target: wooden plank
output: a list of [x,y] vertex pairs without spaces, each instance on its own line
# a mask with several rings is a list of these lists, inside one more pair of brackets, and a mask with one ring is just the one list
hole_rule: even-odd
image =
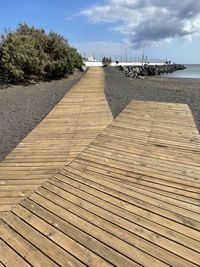
[[[192,241],[184,236],[177,233],[175,234],[167,229],[158,225],[157,222],[152,222],[147,216],[145,220],[144,214],[141,214],[135,213],[135,210],[131,209],[128,204],[116,199],[113,196],[107,195],[103,192],[96,189],[92,188],[84,183],[84,180],[77,180],[79,179],[74,180],[70,177],[68,178],[60,176],[57,181],[51,181],[51,184],[64,188],[66,191],[68,187],[72,193],[76,195],[77,189],[80,189],[81,198],[85,199],[85,195],[89,194],[90,203],[91,202],[99,206],[101,202],[104,209],[108,209],[108,208],[113,207],[110,211],[110,208],[109,211],[117,214],[117,212],[122,211],[120,216],[127,219],[128,221],[132,221],[136,223],[140,222],[140,224],[145,223],[141,225],[152,230],[156,228],[156,232],[171,239],[176,241],[179,240],[179,244],[183,238],[183,244],[187,246],[190,244],[194,249],[198,248],[198,242]],[[129,213],[127,218],[126,210]],[[152,224],[155,226],[151,229]],[[104,204],[104,199],[107,200]],[[131,213],[134,216],[130,216]],[[176,240],[176,236],[179,238]],[[168,233],[172,233],[171,235]]]
[[[103,157],[107,156],[107,158],[112,158],[114,161],[122,162],[122,166],[124,161],[125,163],[133,165],[134,163],[134,168],[141,168],[139,169],[149,171],[149,167],[151,170],[151,172],[161,173],[162,178],[167,177],[167,180],[173,180],[174,182],[181,183],[182,179],[181,179],[184,170],[188,170],[186,166],[181,168],[179,175],[176,170],[176,165],[171,168],[170,169],[170,164],[166,164],[163,166],[165,167],[160,169],[159,161],[158,165],[154,166],[156,161],[158,160],[154,160],[153,164],[149,166],[148,167],[147,161],[147,159],[149,163],[149,158],[147,153],[143,154],[142,161],[142,163],[140,158],[141,157],[139,157],[133,153],[129,153],[128,148],[126,153],[124,150],[123,152],[115,149],[114,147],[109,148],[109,151],[110,155],[108,154],[108,150],[103,148],[103,147],[96,145],[95,147],[91,146],[85,151],[88,155],[89,154],[99,157]],[[190,186],[196,187],[200,187],[199,183],[200,179],[197,174],[194,179],[194,172],[190,173],[193,174],[190,176],[188,171],[188,178],[184,179],[184,185],[188,181]],[[164,170],[168,172],[164,176],[163,173]],[[170,176],[173,175],[173,177]]]
[[[108,164],[114,168],[117,168],[124,171],[128,170],[127,171],[135,173],[137,178],[141,178],[140,177],[142,178],[138,180],[137,179],[138,183],[141,179],[141,183],[142,183],[142,179],[146,178],[150,174],[149,172],[147,173],[142,172],[142,170],[135,170],[135,172],[133,170],[133,169],[130,164],[124,164],[124,166],[120,165],[119,167],[119,162],[110,159]],[[176,192],[181,195],[184,195],[184,192],[185,186],[182,186],[178,184],[170,184],[170,182],[160,181],[160,183],[155,183],[155,187],[158,188],[159,185],[159,188],[161,183],[162,187],[162,188],[170,192]],[[105,157],[99,158],[100,157],[97,158],[93,155],[89,157],[84,154],[80,156],[81,160],[87,162],[87,164],[92,161],[98,164],[107,165],[107,164],[105,161]],[[187,190],[186,189],[187,193],[186,195],[192,197],[190,198],[198,199],[198,188],[196,191],[195,188],[191,188],[191,190]],[[150,181],[152,179],[152,184],[154,181],[154,179],[150,177]],[[155,178],[159,177],[157,176],[159,175],[155,174],[156,177]],[[140,176],[137,177],[137,174],[138,175]],[[152,177],[152,175],[149,176]],[[101,160],[102,158],[102,162]]]
[[[138,177],[136,177],[136,179],[131,178],[125,173],[126,176],[116,173],[118,172],[112,172],[114,173],[107,171],[107,173],[104,169],[100,168],[100,169],[88,166],[86,172],[89,174],[93,175],[99,179],[108,179],[114,181],[118,181],[119,184],[127,181],[130,183],[127,183],[133,192],[135,192],[135,196],[137,196],[137,194],[139,199],[141,197],[136,192],[140,192],[141,196],[142,199],[145,200],[145,195],[150,195],[152,199],[149,199],[149,203],[153,201],[153,199],[157,199],[162,200],[165,202],[172,203],[177,206],[177,212],[179,206],[187,210],[185,212],[190,211],[194,211],[199,214],[200,211],[198,207],[194,205],[192,205],[186,202],[175,200],[173,198],[171,199],[164,197],[163,198],[161,194],[159,195],[150,193],[151,191],[152,190],[148,191],[147,185],[148,187],[149,185],[147,182],[146,186],[140,187],[145,189],[144,190],[140,190],[137,186]],[[196,216],[193,212],[192,214],[188,213],[191,214],[187,216],[194,218]],[[79,170],[83,170],[84,166],[85,165],[79,165],[82,166]],[[185,210],[181,210],[181,214],[184,214],[184,211]],[[137,189],[134,188],[136,187]]]
[[[200,222],[196,221],[191,218],[186,218],[183,216],[179,215],[172,211],[167,210],[159,207],[158,203],[152,206],[149,202],[142,201],[138,201],[138,199],[134,197],[135,193],[131,190],[124,188],[121,192],[122,187],[119,185],[115,185],[110,181],[106,179],[102,179],[98,184],[94,176],[84,172],[81,176],[86,178],[88,180],[88,184],[90,184],[96,188],[101,188],[105,192],[114,196],[118,198],[134,205],[135,209],[143,211],[147,216],[151,216],[152,219],[161,221],[166,227],[171,227],[173,229],[192,237],[195,239],[200,240],[200,235],[198,231],[200,228]],[[80,171],[77,171],[71,168],[70,167],[70,171],[75,173],[76,175],[80,175]],[[194,227],[195,230],[189,229],[184,226]],[[67,171],[65,175],[68,175]],[[65,174],[64,172],[61,173]]]
[[[169,234],[168,233],[170,227],[173,233],[171,237],[169,237],[173,239],[177,237],[178,235],[178,239],[177,239],[179,243],[182,242],[184,246],[185,245],[195,250],[198,249],[200,252],[199,241],[195,241],[195,239],[190,239],[191,237],[189,234],[190,228],[188,228],[188,238],[185,234],[185,232],[181,233],[179,233],[179,226],[177,223],[175,228],[171,228],[170,226],[174,225],[172,220],[171,225],[169,220],[166,224],[161,223],[163,218],[164,222],[166,218],[158,217],[155,219],[155,215],[156,214],[147,212],[146,209],[142,208],[141,209],[136,206],[110,194],[110,192],[108,196],[108,193],[103,191],[103,187],[99,186],[97,188],[95,183],[94,186],[85,179],[79,177],[81,176],[77,175],[73,175],[69,174],[68,175],[70,179],[74,183],[73,178],[75,181],[80,187],[88,190],[95,193],[94,194],[99,197],[97,198],[105,199],[109,202],[125,210],[134,214],[134,217],[138,218],[139,216],[139,221],[141,221],[141,217],[148,221],[147,225],[146,223],[146,227],[147,227],[153,223],[154,226],[153,231],[159,231],[158,223],[163,226],[161,229],[161,234],[165,236]],[[64,180],[65,182],[66,177],[59,176],[59,180],[63,181]],[[180,223],[180,227],[182,226]],[[164,233],[163,229],[165,229]]]
[[[48,228],[45,232],[44,230],[44,235],[41,234],[33,228],[28,224],[23,221],[17,216],[13,215],[11,212],[6,214],[3,218],[4,222],[11,227],[16,232],[25,239],[29,241],[31,243],[37,248],[45,255],[46,255],[54,262],[54,266],[67,266],[65,265],[74,266],[84,266],[81,262],[76,259],[49,239],[47,238],[52,234],[53,236],[53,230],[52,232],[48,232]],[[39,266],[42,266],[42,260],[40,257],[36,259],[36,261]],[[23,255],[21,255],[22,251],[18,251],[23,258]],[[13,260],[11,256],[10,261]],[[33,252],[31,249],[30,254]]]
[[101,164],[94,162],[81,160],[80,158],[75,160],[78,164],[78,162],[80,163],[79,167],[81,167],[81,164],[86,164],[87,161],[87,169],[95,167],[99,168],[101,173],[104,173],[103,169],[104,170],[111,174],[113,173],[114,177],[119,177],[119,175],[123,175],[122,176],[125,181],[129,177],[131,181],[135,181],[136,185],[137,186],[141,186],[145,187],[146,190],[155,190],[155,192],[161,191],[163,195],[164,194],[167,195],[173,198],[183,200],[188,203],[194,204],[198,206],[199,206],[199,203],[198,194],[190,193],[190,195],[187,191],[187,193],[183,192],[183,190],[178,190],[177,188],[162,186],[158,184],[151,182],[146,182],[145,180],[145,176],[140,176],[136,174],[135,173],[125,169],[120,169],[117,164],[116,167],[110,164],[112,166],[109,166],[104,163],[105,164]]
[[0,241],[0,260],[3,265],[7,267],[14,267],[18,266],[23,267],[30,267],[31,265],[29,264],[14,251],[13,251],[11,247],[9,247],[1,238]]
[[[160,188],[162,189],[158,190],[154,190],[154,188],[149,188],[150,184],[151,183],[142,184],[140,179],[140,183],[138,186],[137,179],[131,178],[125,174],[126,176],[122,175],[119,173],[112,171],[108,171],[104,169],[100,168],[99,169],[91,166],[89,166],[88,168],[87,166],[87,171],[92,174],[99,178],[105,178],[105,176],[114,182],[123,183],[123,185],[128,187],[132,189],[131,190],[135,191],[140,192],[145,195],[149,195],[153,198],[159,199],[164,201],[168,203],[172,203],[178,207],[181,207],[187,210],[197,212],[199,215],[199,210],[198,206],[190,204],[188,199],[185,196],[185,201],[183,202],[184,198],[176,198],[176,197],[175,193],[174,195],[167,194],[168,197],[165,197],[165,191],[164,193],[161,186]],[[156,192],[156,194],[152,194],[152,192]]]
[[[19,215],[23,219],[40,232],[46,235],[49,233],[48,238],[52,240],[60,246],[62,247],[87,265],[94,266],[110,266],[109,262],[106,261],[102,258],[97,255],[99,250],[99,245],[95,245],[96,241],[88,238],[88,243],[87,247],[81,245],[82,242],[77,242],[76,240],[77,236],[69,224],[68,227],[64,227],[64,222],[58,218],[57,219],[61,223],[54,222],[52,226],[47,223],[53,216],[45,211],[46,217],[45,215],[45,220],[41,220],[40,211],[43,209],[33,202],[29,202],[30,206],[27,201],[23,208],[21,205],[14,209],[14,213]],[[83,238],[84,234],[80,232],[79,241]],[[104,259],[109,252],[109,250],[106,255],[106,249],[105,252]],[[91,250],[87,249],[91,246]],[[50,218],[48,217],[48,213],[50,216]],[[119,259],[121,257],[116,257]],[[112,255],[112,250],[111,253]]]
[[[51,261],[51,260],[38,250],[31,244],[25,239],[23,238],[18,234],[11,228],[6,224],[3,222],[1,222],[0,233],[1,238],[14,250],[23,258],[32,265],[35,266],[42,266],[42,265],[51,267],[58,266],[58,265]],[[40,259],[40,262],[37,260]]]
[[[40,188],[38,193],[46,197],[51,201],[64,208],[70,210],[86,220],[92,222],[96,225],[108,231],[114,235],[117,236],[123,240],[125,240],[134,246],[138,247],[154,256],[156,258],[159,253],[159,256],[164,262],[169,263],[167,259],[170,258],[171,261],[173,261],[173,266],[188,266],[188,262],[187,262],[173,254],[175,247],[178,254],[179,247],[177,244],[169,241],[161,236],[159,236],[158,243],[161,246],[155,246],[152,242],[152,238],[149,237],[154,233],[149,232],[144,228],[140,227],[137,225],[132,225],[130,221],[125,220],[121,217],[117,216],[112,213],[108,212],[104,209],[100,208],[94,204],[91,204],[91,196],[86,194],[87,198],[87,201],[79,197],[82,196],[82,192],[73,190],[73,195],[71,192],[71,187],[67,185],[65,186],[60,182],[59,187],[52,185],[48,185],[46,189]],[[162,248],[163,246],[167,247],[169,244],[168,248],[172,253],[170,253]],[[144,233],[145,239],[142,238],[141,233]],[[185,248],[180,247],[182,251],[185,249],[185,253],[187,253]],[[145,264],[147,264],[147,256],[145,259]],[[194,261],[195,254],[191,257]],[[137,235],[139,232],[139,236]]]
[[[25,250],[32,246],[36,248],[36,253],[42,253],[41,259],[49,260],[62,267],[66,259],[70,260],[75,266],[80,264],[88,266],[150,266],[197,267],[200,262],[200,208],[199,204],[200,182],[200,169],[199,165],[200,141],[190,110],[186,105],[178,104],[136,101],[130,104],[118,117],[113,123],[109,126],[70,163],[65,166],[54,176],[12,209],[12,212],[5,213],[2,218],[3,222],[0,231],[6,244],[11,242],[9,238],[16,236],[17,240],[16,246],[13,251],[23,259]],[[32,184],[27,182],[25,177],[20,178],[22,168],[27,175],[29,162],[24,159],[22,145],[19,158],[15,168],[16,176],[13,180],[8,167],[13,156],[9,159],[8,166],[3,167],[9,174],[7,180],[3,179],[1,200],[6,203],[7,199],[6,193],[10,190],[9,186],[13,183],[12,197],[14,202],[21,197],[19,193],[21,184],[26,190],[26,186],[33,187],[37,182],[37,175],[32,175]],[[37,157],[37,153],[32,146],[29,150],[34,152],[33,165],[41,178],[44,165],[39,166],[41,155]],[[61,125],[55,125],[56,115],[52,120],[55,130],[50,137],[55,141],[54,146],[59,145],[55,140],[57,130],[62,132]],[[76,112],[79,112],[76,97],[72,97]],[[40,132],[43,139],[48,131],[49,124],[47,129]],[[34,265],[31,256],[26,262]],[[80,89],[77,85],[77,92],[80,101]],[[75,154],[77,145],[70,151]],[[55,154],[55,162],[59,154],[53,153],[51,159]],[[86,84],[85,80],[83,89],[87,89]],[[25,153],[29,153],[27,145]],[[83,107],[88,111],[88,105]],[[83,125],[83,132],[87,132]],[[38,260],[38,265],[43,261]]]
[[12,209],[12,204],[18,204],[23,198],[13,198],[13,194],[16,192],[24,194],[24,198],[53,176],[61,168],[65,165],[70,163],[113,119],[104,95],[104,73],[102,68],[90,68],[84,76],[64,97],[34,130],[8,155],[4,161],[0,163],[0,197],[3,191],[4,197],[1,202],[1,206],[6,204],[7,210],[9,203]]
[[[127,251],[123,246],[124,244],[127,248],[129,245],[124,243],[113,236],[100,229],[97,228],[93,225],[83,220],[79,217],[70,213],[58,206],[50,202],[46,201],[38,195],[35,194],[31,196],[34,200],[34,204],[27,200],[23,202],[23,206],[24,206],[33,212],[38,216],[47,222],[51,224],[53,222],[55,227],[57,227],[61,230],[68,236],[76,240],[76,242],[83,244],[87,248],[113,264],[117,266],[141,266],[141,265],[129,259],[134,257],[133,252],[131,255],[131,251],[135,251],[134,247]],[[125,257],[123,252],[124,252],[130,256]],[[120,248],[120,252],[116,251],[116,248]],[[138,256],[144,257],[139,252]],[[45,202],[46,207],[43,206]],[[41,205],[36,205],[39,203]],[[39,200],[42,199],[42,202]]]
[[6,211],[10,211],[13,205],[12,204],[6,205],[8,204],[2,204],[4,205],[0,205],[0,212],[2,212],[2,213]]

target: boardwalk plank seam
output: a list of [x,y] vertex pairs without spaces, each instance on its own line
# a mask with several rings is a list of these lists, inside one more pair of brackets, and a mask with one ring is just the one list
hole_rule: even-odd
[[[60,250],[64,250],[79,262],[71,261],[72,266],[158,266],[191,267],[198,266],[200,262],[200,209],[199,200],[200,186],[199,179],[200,169],[198,158],[193,151],[199,151],[200,138],[196,133],[196,128],[189,109],[186,105],[134,101],[99,135],[69,164],[65,165],[56,175],[41,186],[2,217],[3,224],[10,226],[28,242],[32,243],[51,260],[53,256],[50,251],[45,253],[39,241],[43,237],[43,245],[59,247],[58,253],[63,261],[58,262],[54,260],[58,266],[65,266],[64,259],[68,259],[68,254],[62,254]],[[135,120],[135,114],[140,118],[141,122],[136,131],[130,127]],[[185,124],[189,123],[190,127],[175,128],[182,117]],[[155,134],[154,129],[167,124],[167,129]],[[116,123],[122,122],[123,126],[116,129]],[[176,132],[179,140],[174,148]],[[128,113],[129,115],[124,125],[124,117]],[[20,250],[21,260],[24,256],[24,252]],[[28,262],[33,264],[33,259],[29,258]],[[174,135],[169,134],[171,128]],[[165,138],[159,138],[161,133]],[[169,123],[173,117],[173,124]],[[185,165],[186,156],[188,160]]]
[[[90,68],[83,77],[63,98],[34,130],[8,155],[4,161],[0,163],[0,218],[4,211],[8,211],[16,204],[20,202],[25,197],[34,191],[40,186],[54,175],[59,169],[68,164],[106,127],[113,119],[104,95],[104,74],[102,68]],[[18,199],[11,196],[18,191],[18,197],[21,192],[21,198]]]

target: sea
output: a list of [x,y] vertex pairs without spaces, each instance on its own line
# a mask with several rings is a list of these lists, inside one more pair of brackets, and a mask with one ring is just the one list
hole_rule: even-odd
[[178,71],[172,72],[174,73],[167,74],[164,76],[168,77],[185,78],[200,78],[200,64],[185,64],[186,69]]

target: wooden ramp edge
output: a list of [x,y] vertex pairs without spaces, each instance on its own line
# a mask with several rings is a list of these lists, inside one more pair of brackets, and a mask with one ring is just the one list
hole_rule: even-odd
[[90,68],[84,76],[64,97],[53,109],[43,121],[15,148],[0,165],[0,217],[4,212],[9,210],[43,183],[52,177],[59,169],[73,160],[113,119],[104,95],[104,72],[102,68]]
[[177,267],[190,267],[199,266],[200,260],[200,137],[197,131],[190,111],[187,105],[137,101],[131,103],[75,160],[66,166],[56,175],[9,212],[3,216],[0,222],[0,265],[5,266],[121,266],[125,267],[135,266],[160,267],[164,266]]

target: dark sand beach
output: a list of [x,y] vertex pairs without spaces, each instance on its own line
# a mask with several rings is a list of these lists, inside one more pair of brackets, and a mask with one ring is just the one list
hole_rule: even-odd
[[41,121],[62,98],[73,85],[79,81],[83,74],[82,72],[75,72],[75,74],[68,77],[68,79],[56,80],[49,82],[39,82],[41,83],[25,86],[20,85],[14,86],[10,86],[6,88],[0,86],[0,161],[2,161],[9,152]]
[[200,79],[182,78],[176,78],[157,76],[149,76],[144,79],[133,79],[125,77],[124,73],[116,68],[110,67],[105,68],[106,79],[105,94],[111,110],[115,118],[132,100],[140,100],[157,101],[177,103],[184,103],[189,105],[196,123],[197,127],[200,133]]
[[[12,86],[4,89],[0,89],[0,161],[2,161],[9,152],[40,122],[61,99],[72,86],[82,77],[83,73],[78,73],[65,80],[55,81],[26,86]],[[117,68],[109,67],[105,69],[106,77],[105,94],[112,112],[115,118],[132,100],[142,100],[184,103],[189,105],[193,113],[198,130],[200,131],[200,79],[168,78],[169,77],[154,76],[143,79],[134,79],[126,78],[123,72],[119,71]]]

